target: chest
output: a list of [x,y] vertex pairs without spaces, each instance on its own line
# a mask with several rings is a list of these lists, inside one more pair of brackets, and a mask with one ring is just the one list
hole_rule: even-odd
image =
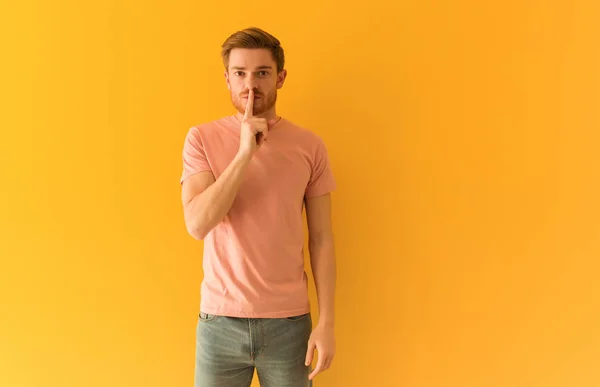
[[[244,177],[237,196],[240,203],[258,203],[262,201],[272,202],[276,200],[281,202],[298,203],[302,202],[306,188],[311,177],[311,152],[300,144],[284,137],[285,133],[272,133],[269,138],[254,154],[245,172]],[[214,175],[217,180],[237,154],[239,147],[239,136],[229,135],[214,143],[210,149],[206,149],[207,157]]]

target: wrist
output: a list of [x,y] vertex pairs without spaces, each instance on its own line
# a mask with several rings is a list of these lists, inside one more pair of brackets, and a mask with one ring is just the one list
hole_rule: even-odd
[[333,329],[335,324],[333,320],[334,319],[326,318],[319,318],[317,325],[320,326],[325,327],[323,328]]
[[241,150],[240,148],[237,153],[235,157],[234,161],[239,162],[246,164],[251,160],[252,156],[252,155],[251,151]]

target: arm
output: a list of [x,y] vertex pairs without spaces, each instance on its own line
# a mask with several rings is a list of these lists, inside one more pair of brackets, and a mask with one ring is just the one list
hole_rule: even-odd
[[336,268],[334,242],[331,220],[331,203],[330,194],[320,196],[306,199],[306,209],[309,234],[309,249],[311,265],[317,293],[319,308],[319,324],[334,327],[334,304],[336,281]]
[[198,240],[204,239],[209,232],[225,217],[231,208],[239,190],[245,172],[254,154],[267,137],[269,126],[274,125],[274,120],[267,122],[266,118],[253,117],[254,92],[250,89],[249,96],[240,130],[240,147],[237,154],[216,181],[211,171],[205,171],[193,174],[182,182],[182,200],[184,208],[184,218],[188,233]]
[[309,340],[306,362],[307,366],[312,363],[315,348],[319,353],[318,362],[313,372],[309,375],[309,379],[313,379],[320,373],[329,368],[335,353],[334,320],[334,304],[336,281],[336,267],[334,247],[334,241],[331,222],[331,203],[330,194],[305,199],[309,234],[309,248],[311,265],[317,293],[319,309],[319,321]]
[[246,169],[251,158],[237,155],[216,181],[211,171],[197,173],[184,180],[182,187],[182,200],[184,208],[184,217],[187,230],[195,239],[201,240],[224,218],[231,208],[240,186]]

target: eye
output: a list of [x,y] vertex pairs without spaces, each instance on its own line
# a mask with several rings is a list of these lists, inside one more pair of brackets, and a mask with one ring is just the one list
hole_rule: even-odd
[[236,71],[234,74],[234,75],[239,76],[243,75],[243,72],[241,71]]
[[266,71],[261,71],[258,73],[262,76],[267,76],[269,73]]

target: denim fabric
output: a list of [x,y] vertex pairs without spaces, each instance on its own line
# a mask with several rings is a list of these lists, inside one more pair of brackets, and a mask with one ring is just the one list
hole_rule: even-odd
[[285,318],[236,318],[200,313],[197,324],[196,347],[195,387],[249,387],[256,368],[261,387],[309,387],[313,385],[308,378],[310,367],[304,364],[310,335],[312,330],[311,314]]

